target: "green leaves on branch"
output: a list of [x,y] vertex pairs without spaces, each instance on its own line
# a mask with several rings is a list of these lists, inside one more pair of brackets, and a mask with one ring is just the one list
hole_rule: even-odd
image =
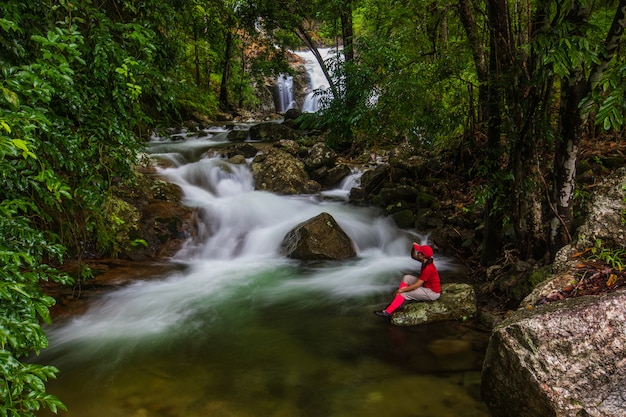
[[66,410],[65,406],[55,397],[45,393],[45,382],[54,377],[57,369],[53,367],[33,364],[24,364],[20,362],[8,351],[1,348],[0,353],[0,376],[2,380],[0,384],[0,395],[2,399],[0,405],[0,415],[9,417],[36,417],[34,412],[46,407],[55,413],[59,410]]
[[55,303],[54,299],[41,293],[39,286],[40,280],[55,280],[67,283],[71,282],[69,278],[44,264],[43,258],[55,259],[60,257],[64,251],[62,247],[48,243],[43,233],[33,228],[31,222],[20,214],[37,210],[27,201],[21,199],[12,201],[4,200],[0,203],[0,247],[0,263],[4,266],[0,271],[0,398],[0,416],[35,416],[34,411],[45,407],[55,411],[65,408],[59,400],[45,391],[45,381],[54,376],[57,370],[53,367],[21,363],[23,358],[48,346],[48,340],[40,323],[50,323],[49,307]]

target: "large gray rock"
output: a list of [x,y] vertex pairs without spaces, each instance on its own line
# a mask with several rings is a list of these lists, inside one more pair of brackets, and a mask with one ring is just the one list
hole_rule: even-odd
[[308,192],[310,179],[304,168],[304,164],[293,156],[283,151],[276,149],[271,149],[266,153],[257,155],[251,164],[251,170],[255,180],[255,189],[273,192],[280,194],[300,194]]
[[586,221],[577,229],[577,245],[579,249],[595,246],[599,240],[604,248],[620,248],[626,245],[626,227],[623,221],[623,214],[626,210],[626,168],[621,168],[614,172],[595,188],[587,206]]
[[494,417],[508,417],[512,415],[519,417],[553,416],[566,417],[583,416],[622,417],[626,415],[626,307],[626,290],[596,296],[587,296],[563,300],[539,307],[520,309],[494,329],[487,351],[482,374],[482,396]]
[[455,320],[463,319],[475,315],[477,310],[475,293],[472,285],[464,284],[451,283],[447,284],[443,284],[441,296],[437,301],[431,302],[414,302],[406,303],[402,308],[395,311],[392,316],[391,321],[394,325],[401,326],[413,326],[428,322]]
[[297,226],[285,236],[282,245],[288,257],[306,260],[341,260],[357,256],[352,241],[341,228],[330,214],[324,212],[317,216]]
[[337,159],[337,155],[336,152],[322,142],[318,142],[313,145],[310,149],[308,154],[304,161],[307,171],[313,171],[323,166],[331,168],[335,163]]

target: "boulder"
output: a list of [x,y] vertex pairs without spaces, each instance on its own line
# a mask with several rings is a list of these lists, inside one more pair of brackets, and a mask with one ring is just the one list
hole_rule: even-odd
[[232,130],[228,132],[227,136],[227,140],[230,142],[242,142],[246,141],[250,133],[246,130],[236,129],[237,130]]
[[482,396],[494,417],[507,417],[513,414],[520,417],[553,416],[571,417],[578,416],[624,416],[626,399],[626,309],[626,289],[597,296],[586,296],[567,299],[546,305],[518,310],[496,327],[491,336],[482,372]]
[[245,158],[253,158],[259,152],[258,148],[248,143],[237,144],[229,153],[228,156],[231,157],[235,155],[241,155]]
[[352,173],[352,171],[348,165],[342,163],[330,168],[323,171],[323,173],[318,173],[319,181],[322,185],[328,187],[337,186],[342,180]]
[[285,125],[272,122],[266,122],[268,123],[263,123],[252,126],[249,130],[249,138],[252,140],[257,140],[265,142],[276,142],[282,139],[296,140],[299,136],[297,131]]
[[324,212],[309,220],[298,225],[285,236],[282,245],[288,257],[297,259],[308,260],[341,260],[354,257],[356,254],[353,243],[347,235],[341,228],[330,214]]
[[251,163],[251,168],[255,181],[256,189],[288,195],[305,193],[311,189],[310,180],[304,168],[303,163],[293,156],[283,151],[276,149],[271,149],[266,153],[257,155]]
[[410,302],[394,312],[391,319],[392,324],[399,326],[412,326],[430,322],[464,319],[475,315],[477,313],[475,292],[472,286],[468,284],[452,283],[442,284],[442,291],[441,296],[438,300],[431,302]]
[[[163,259],[173,256],[182,246],[187,239],[197,233],[197,222],[195,210],[182,204],[182,190],[177,186],[163,180],[151,173],[152,167],[137,167],[135,187],[121,186],[116,188],[114,201],[125,202],[117,205],[115,210],[108,213],[115,218],[124,222],[111,221],[111,231],[115,233],[115,239],[108,255],[115,255],[122,259],[137,260],[150,260]],[[133,244],[137,239],[141,239],[145,244]]]
[[361,184],[360,188],[364,190],[366,196],[379,192],[383,186],[385,182],[389,180],[391,174],[389,166],[384,164],[382,165],[378,165],[375,169],[366,171],[363,174],[361,178]]
[[578,249],[595,246],[597,241],[601,242],[602,246],[606,248],[620,248],[626,245],[626,227],[623,221],[623,214],[626,210],[626,168],[620,168],[601,182],[594,190],[589,199],[585,221],[577,230]]
[[302,115],[302,111],[298,109],[294,108],[291,108],[286,111],[284,116],[284,120],[295,120]]
[[328,168],[333,167],[337,159],[337,153],[329,147],[323,143],[315,143],[310,149],[308,154],[304,161],[306,169],[310,172],[315,170],[321,167],[326,167]]
[[414,187],[406,185],[398,184],[388,184],[380,190],[380,196],[383,203],[387,205],[397,203],[395,202],[401,201],[412,202],[413,204],[416,200],[418,195],[418,191]]

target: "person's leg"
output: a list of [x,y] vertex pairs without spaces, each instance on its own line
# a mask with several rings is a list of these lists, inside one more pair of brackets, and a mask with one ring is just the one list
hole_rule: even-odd
[[[391,314],[403,304],[406,299],[403,294],[397,294],[392,301],[388,306],[388,307],[382,310],[389,314]],[[414,276],[408,274],[403,276],[403,278],[398,288],[404,288],[416,282],[418,278]]]
[[414,284],[418,279],[417,277],[412,275],[411,275],[408,274],[404,275],[401,281],[399,288],[403,288],[410,285]]
[[[397,309],[404,303],[405,299],[402,294],[397,294],[392,301],[384,310],[380,310],[374,311],[375,314],[382,317],[389,317]],[[414,276],[406,274],[408,275],[404,275],[399,285],[399,288],[404,288],[416,282],[418,278]]]
[[383,311],[389,314],[391,314],[403,304],[405,300],[404,296],[401,294],[397,294],[392,301]]
[[437,300],[440,296],[440,294],[436,293],[429,289],[422,287],[420,287],[412,291],[403,293],[402,294],[405,299],[415,301],[433,301]]

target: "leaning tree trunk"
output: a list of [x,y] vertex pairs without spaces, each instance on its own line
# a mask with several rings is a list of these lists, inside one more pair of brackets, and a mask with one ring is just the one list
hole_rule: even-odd
[[[555,153],[554,164],[555,181],[554,192],[554,200],[555,210],[551,225],[550,241],[552,259],[559,249],[571,241],[573,230],[573,201],[575,189],[575,180],[578,151],[578,145],[585,129],[586,119],[581,115],[580,104],[582,100],[601,79],[618,46],[623,34],[626,23],[626,0],[620,0],[614,19],[605,42],[606,53],[600,57],[600,61],[591,69],[589,79],[584,79],[582,71],[574,71],[568,80],[564,80],[561,107],[558,141]],[[569,17],[571,21],[579,21],[587,18],[585,9],[581,7],[573,10]]]
[[301,39],[313,54],[320,65],[322,71],[328,82],[332,92],[335,97],[338,97],[338,90],[336,85],[331,77],[327,66],[324,60],[312,39],[306,29],[301,25],[296,28],[295,32],[300,39]]

